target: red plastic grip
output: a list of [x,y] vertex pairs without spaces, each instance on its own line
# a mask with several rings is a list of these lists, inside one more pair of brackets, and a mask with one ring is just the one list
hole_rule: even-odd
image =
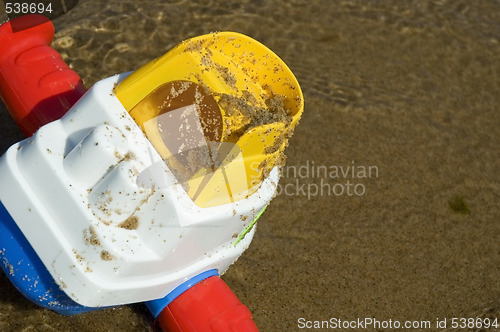
[[63,116],[86,91],[78,74],[69,68],[58,53],[49,46],[54,36],[54,27],[51,21],[44,16],[38,15],[26,15],[15,19],[0,26],[0,96],[17,125],[29,137],[40,127]]
[[157,318],[157,322],[164,331],[175,332],[198,332],[202,331],[211,332],[254,332],[259,330],[252,319],[251,313],[247,307],[243,305],[223,280],[217,276],[212,276],[195,285],[180,295],[173,301],[161,312]]

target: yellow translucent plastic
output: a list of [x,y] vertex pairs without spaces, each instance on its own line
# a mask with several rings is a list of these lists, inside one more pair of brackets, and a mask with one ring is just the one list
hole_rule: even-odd
[[[219,103],[223,94],[245,99],[254,108],[266,108],[265,100],[276,95],[282,95],[285,107],[292,115],[291,123],[271,123],[255,127],[237,136],[227,134],[228,126],[233,130],[245,125],[238,116],[232,115],[219,104],[219,108],[222,118],[219,141],[235,143],[237,147],[227,162],[222,162],[221,167],[213,172],[200,171],[188,180],[189,195],[197,205],[206,207],[225,203],[243,198],[257,188],[264,176],[263,172],[270,169],[279,162],[280,155],[286,144],[286,139],[297,123],[303,111],[303,97],[299,84],[290,70],[279,57],[265,46],[250,37],[235,32],[219,32],[193,38],[183,42],[161,57],[150,62],[133,73],[120,83],[115,90],[116,96],[142,129],[146,132],[145,123],[159,116],[160,110],[153,105],[148,105],[147,98],[163,88],[171,81],[192,82],[204,87],[212,94],[215,102]],[[167,158],[175,154],[162,144],[158,135],[152,134],[147,136],[163,158]]]

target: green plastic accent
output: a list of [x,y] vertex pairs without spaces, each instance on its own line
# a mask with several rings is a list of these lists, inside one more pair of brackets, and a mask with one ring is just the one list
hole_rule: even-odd
[[257,215],[254,219],[245,229],[238,237],[235,242],[234,245],[235,246],[242,240],[249,231],[253,228],[257,221],[267,208],[267,204]]

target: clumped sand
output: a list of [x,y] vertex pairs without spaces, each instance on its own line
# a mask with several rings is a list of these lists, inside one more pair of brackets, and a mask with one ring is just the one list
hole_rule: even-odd
[[[212,31],[235,30],[256,38],[282,57],[296,75],[305,94],[305,111],[287,150],[287,165],[298,171],[283,173],[306,175],[307,165],[344,166],[353,165],[378,166],[378,176],[373,178],[300,176],[283,176],[281,186],[289,189],[276,197],[258,222],[257,234],[250,248],[224,275],[224,279],[252,312],[261,331],[298,331],[298,319],[327,320],[333,317],[348,320],[372,316],[380,320],[430,320],[458,317],[500,318],[500,215],[499,211],[500,187],[498,148],[500,144],[500,79],[500,6],[494,2],[436,1],[432,0],[369,2],[361,1],[253,2],[225,1],[206,6],[191,2],[151,2],[81,0],[71,12],[55,21],[57,34],[54,45],[89,86],[107,76],[136,69],[187,38]],[[151,331],[151,317],[142,305],[122,306],[67,318],[37,307],[25,300],[2,273],[0,277],[0,331]],[[23,137],[3,109],[0,113],[0,152]],[[347,183],[364,185],[364,195],[337,195],[325,192],[335,184]],[[313,195],[313,189],[322,185],[324,192]]]
[[131,216],[117,226],[124,229],[132,230],[137,229],[139,224],[139,220],[137,216]]
[[[285,107],[282,95],[277,95],[271,96],[265,99],[265,107],[259,107],[250,102],[254,97],[245,93],[240,97],[227,94],[216,94],[219,98],[219,105],[224,108],[230,117],[236,117],[238,124],[237,129],[229,125],[227,129],[227,133],[224,133],[225,136],[233,136],[231,135],[241,136],[243,133],[261,125],[273,123],[283,123],[288,124],[293,120],[289,110]],[[291,137],[291,131],[289,135]]]

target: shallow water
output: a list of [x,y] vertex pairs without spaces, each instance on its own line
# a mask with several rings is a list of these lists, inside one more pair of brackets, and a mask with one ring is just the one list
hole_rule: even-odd
[[[67,14],[55,20],[56,36],[53,45],[89,87],[100,79],[137,68],[190,37],[214,31],[233,30],[252,36],[280,55],[296,75],[304,91],[306,104],[304,115],[287,150],[289,170],[281,183],[282,192],[263,214],[252,246],[223,277],[254,315],[254,319],[262,331],[297,331],[299,318],[324,321],[334,317],[350,320],[372,316],[380,320],[431,320],[458,317],[500,317],[500,229],[498,204],[500,189],[498,148],[500,144],[500,43],[500,3],[496,1],[395,1],[376,2],[354,1],[202,1],[82,1]],[[67,318],[36,307],[22,298],[2,274],[0,281],[0,325],[1,331],[148,331],[151,318],[141,305],[127,306]],[[23,137],[4,110],[0,114],[0,152]],[[334,168],[345,169],[355,166],[356,174],[333,175]],[[356,172],[373,165],[379,172],[365,177]],[[330,173],[312,173],[313,165],[326,167]]]

